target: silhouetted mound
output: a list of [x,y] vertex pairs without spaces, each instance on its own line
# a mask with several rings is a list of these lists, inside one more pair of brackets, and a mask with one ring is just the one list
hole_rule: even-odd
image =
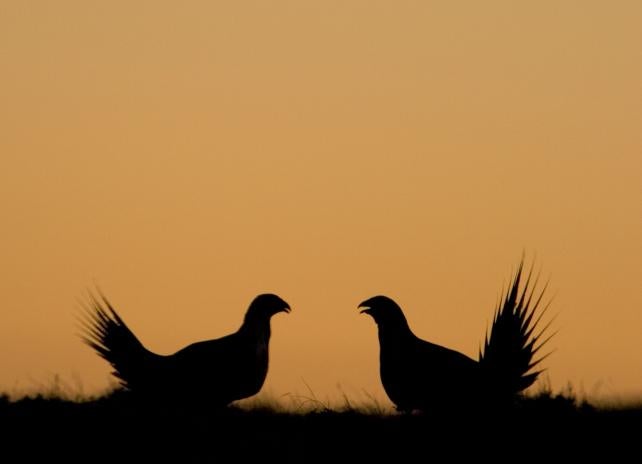
[[577,403],[571,398],[547,395],[519,399],[510,412],[488,417],[482,423],[464,414],[450,420],[435,421],[430,414],[369,415],[353,410],[342,412],[325,411],[300,414],[264,410],[244,410],[231,406],[214,414],[195,409],[140,403],[131,392],[119,391],[109,396],[79,403],[39,397],[10,402],[0,396],[0,437],[7,462],[119,462],[345,462],[349,460],[379,462],[440,462],[474,458],[482,462],[542,461],[542,456],[579,459],[608,454],[610,462],[631,452],[638,452],[638,437],[642,424],[642,408],[604,410]]
[[510,408],[518,394],[534,382],[541,371],[533,371],[543,358],[533,359],[546,340],[540,340],[548,325],[536,333],[537,326],[545,309],[537,316],[536,311],[541,305],[545,288],[535,295],[536,278],[532,288],[532,268],[521,290],[523,262],[519,266],[511,285],[496,312],[492,326],[477,361],[459,352],[421,339],[412,332],[401,308],[391,299],[385,296],[376,296],[361,303],[362,312],[372,316],[377,325],[380,348],[380,377],[386,393],[399,410],[405,411],[418,410],[429,411],[435,414],[452,414],[454,408],[469,413],[473,408],[484,414],[502,408]]
[[210,409],[222,407],[233,401],[251,396],[259,392],[267,375],[269,358],[270,320],[273,315],[282,311],[289,312],[290,306],[276,295],[264,294],[256,297],[249,306],[242,324],[237,332],[217,339],[194,343],[171,355],[163,356],[147,350],[122,320],[104,296],[101,301],[91,295],[84,326],[85,334],[82,339],[115,368],[114,374],[125,388],[132,391],[135,395],[151,404],[175,403]]

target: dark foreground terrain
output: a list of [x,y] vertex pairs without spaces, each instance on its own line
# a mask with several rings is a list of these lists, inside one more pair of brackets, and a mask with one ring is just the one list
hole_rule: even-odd
[[305,413],[290,413],[268,408],[243,409],[231,407],[221,411],[188,410],[156,404],[141,404],[122,391],[104,397],[80,402],[40,397],[26,398],[12,402],[6,397],[0,397],[0,462],[319,462],[470,462],[536,462],[569,460],[606,459],[610,462],[639,462],[642,455],[642,407],[612,409],[596,408],[562,396],[541,395],[523,400],[508,410],[436,418],[426,414],[373,414],[357,410],[333,411],[325,408]]

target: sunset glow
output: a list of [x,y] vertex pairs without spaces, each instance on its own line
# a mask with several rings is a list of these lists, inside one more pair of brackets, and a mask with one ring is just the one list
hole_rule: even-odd
[[99,286],[148,349],[169,354],[192,342],[222,336],[237,329],[251,300],[260,293],[276,293],[289,303],[293,312],[273,317],[270,366],[264,392],[279,397],[287,393],[333,399],[368,394],[387,402],[379,380],[376,326],[356,308],[365,298],[384,293],[399,303],[416,335],[476,357],[499,297],[523,255],[548,280],[555,334],[545,376],[555,389],[569,384],[591,397],[642,396],[642,2],[467,2],[373,1],[110,2],[99,5],[82,1],[26,2],[9,0],[0,5],[0,209],[4,218],[0,230],[0,391],[30,391],[49,386],[54,376],[93,394],[110,383],[109,366],[79,341],[75,318],[87,290]]

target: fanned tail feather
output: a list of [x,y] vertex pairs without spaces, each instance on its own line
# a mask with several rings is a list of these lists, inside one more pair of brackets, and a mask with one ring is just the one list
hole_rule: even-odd
[[85,311],[84,315],[79,319],[82,331],[81,338],[83,342],[95,350],[97,354],[109,362],[114,369],[113,375],[118,378],[122,386],[129,388],[145,381],[146,373],[150,367],[150,362],[156,355],[147,350],[122,320],[105,296],[99,292],[100,299],[91,293],[89,293],[87,302],[81,303]]
[[523,278],[523,258],[508,289],[498,304],[490,331],[486,336],[483,349],[479,354],[479,361],[486,375],[492,394],[505,398],[511,397],[533,384],[543,369],[534,370],[550,353],[536,358],[540,350],[554,334],[543,338],[552,321],[546,324],[543,328],[539,328],[542,317],[550,306],[551,301],[544,303],[543,299],[548,283],[541,290],[536,292],[539,276],[533,278],[533,265],[528,273],[522,288],[520,289]]

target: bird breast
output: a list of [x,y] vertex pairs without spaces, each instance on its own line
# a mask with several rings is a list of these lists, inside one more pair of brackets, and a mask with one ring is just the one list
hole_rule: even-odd
[[263,339],[262,339],[257,343],[256,350],[256,354],[258,358],[262,358],[267,356],[268,350],[268,345],[267,340]]
[[268,358],[268,353],[269,333],[261,333],[258,338],[256,344],[256,354],[257,360],[261,361]]

